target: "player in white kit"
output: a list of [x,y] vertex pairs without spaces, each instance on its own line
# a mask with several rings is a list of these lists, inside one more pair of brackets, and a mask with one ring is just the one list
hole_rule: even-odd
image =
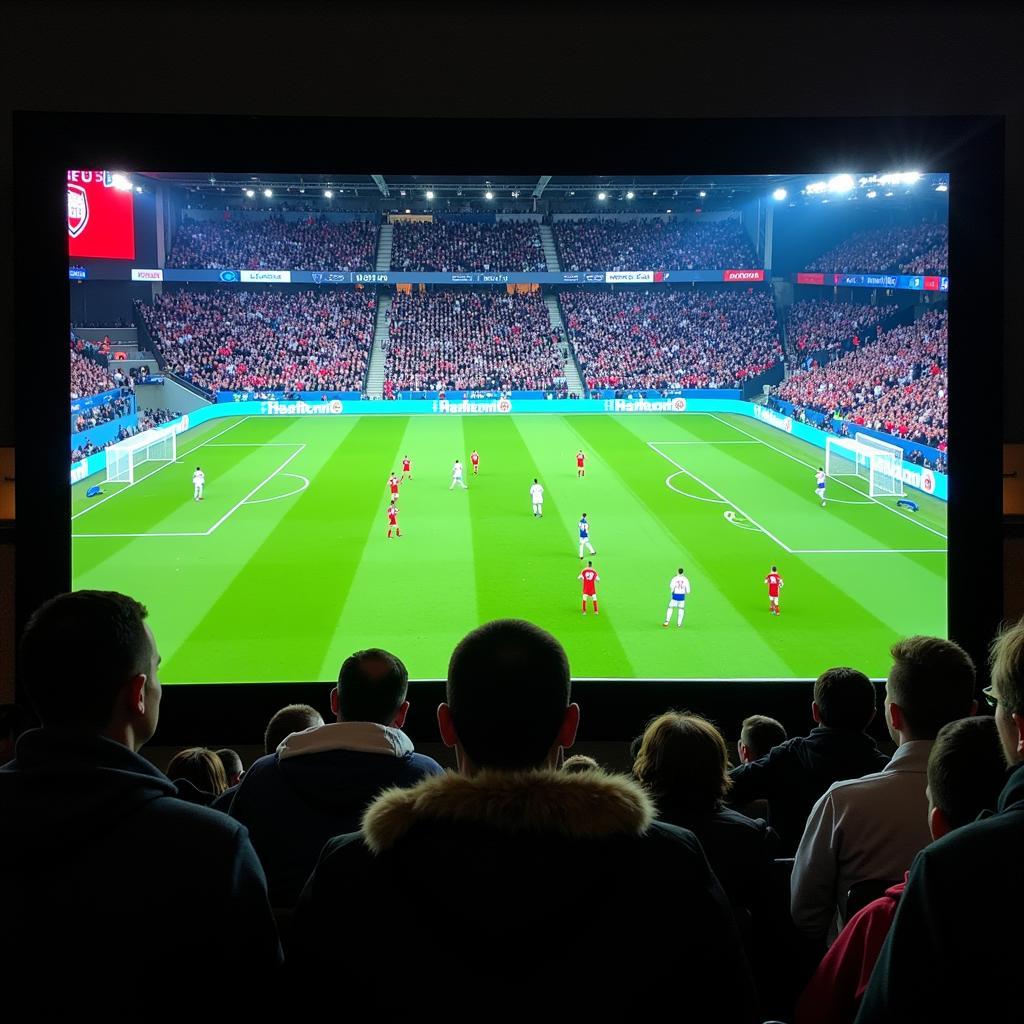
[[668,607],[665,620],[662,625],[667,628],[670,623],[673,609],[678,609],[678,617],[677,626],[681,627],[683,623],[686,596],[690,593],[690,583],[681,566],[670,582],[670,603]]
[[542,517],[543,507],[543,499],[544,489],[535,477],[533,484],[530,488],[531,499],[533,510],[534,517]]
[[463,479],[463,467],[460,461],[456,459],[453,465],[452,474],[452,481],[449,489],[453,489],[456,484],[460,485],[463,489],[467,489]]
[[583,513],[578,525],[579,529],[579,557],[582,561],[584,545],[586,546],[591,554],[597,554],[589,538],[589,523],[587,519],[587,514]]
[[198,465],[192,477],[194,488],[194,500],[203,500],[203,492],[205,481],[205,474]]
[[816,487],[815,492],[817,497],[821,502],[822,507],[826,506],[825,494],[826,482],[826,474],[822,467],[820,467],[816,474]]

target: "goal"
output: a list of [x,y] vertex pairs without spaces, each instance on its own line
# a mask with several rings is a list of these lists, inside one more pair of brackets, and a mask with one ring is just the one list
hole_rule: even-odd
[[827,476],[837,478],[848,476],[856,476],[867,481],[869,497],[890,496],[904,496],[904,489],[902,468],[904,453],[900,447],[880,440],[869,435],[858,432],[853,439],[831,436],[826,438],[825,470]]
[[106,481],[134,484],[139,467],[148,462],[173,462],[176,458],[176,432],[172,430],[150,430],[110,446],[106,450]]

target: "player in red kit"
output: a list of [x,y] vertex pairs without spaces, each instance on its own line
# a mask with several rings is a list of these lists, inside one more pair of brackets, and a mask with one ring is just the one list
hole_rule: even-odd
[[779,603],[780,590],[784,584],[783,579],[777,570],[777,567],[773,565],[770,572],[765,578],[764,582],[768,585],[769,601],[770,612],[776,615],[780,614]]
[[401,536],[400,528],[398,527],[397,518],[399,510],[393,497],[387,510],[388,524],[387,538],[390,539],[392,535],[393,530],[398,538]]
[[402,465],[402,481],[404,481],[407,475],[411,480],[411,462],[408,456],[403,458]]
[[598,615],[598,601],[596,591],[596,583],[600,578],[596,570],[593,569],[592,561],[588,561],[587,567],[579,574],[578,579],[583,581],[582,600],[582,613],[586,615],[586,606],[588,596],[592,600],[594,613]]
[[388,485],[392,499],[397,499],[399,492],[399,480],[394,471],[388,479]]
[[585,456],[583,451],[579,450],[576,455],[577,471],[578,478],[585,476]]
[[473,450],[471,454],[471,462],[473,469],[473,475],[478,475],[479,455],[477,451]]

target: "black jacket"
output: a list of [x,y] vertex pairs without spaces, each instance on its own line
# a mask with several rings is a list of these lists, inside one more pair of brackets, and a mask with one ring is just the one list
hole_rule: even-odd
[[1016,915],[1018,895],[1024,886],[1024,768],[1015,769],[999,798],[997,814],[955,830],[921,851],[916,858],[891,929],[880,954],[856,1020],[860,1024],[954,1021],[998,1022],[1019,1021],[1024,1013],[1024,999],[1017,979],[1022,959]]
[[262,870],[244,828],[223,814],[178,800],[174,783],[144,759],[115,741],[42,729],[25,733],[18,741],[15,759],[0,769],[0,890],[3,894],[0,958],[6,969],[38,970],[44,964],[56,980],[71,969],[84,974],[92,967],[110,983],[118,960],[126,977],[133,974],[124,957],[133,950],[139,977],[149,977],[156,964],[172,962],[186,972],[211,964],[211,950],[215,948],[218,968],[231,961],[257,973],[279,964],[281,955]]
[[730,773],[733,784],[728,796],[731,806],[742,806],[758,799],[768,799],[770,807],[769,822],[779,834],[782,844],[779,856],[792,856],[800,841],[810,812],[818,798],[835,782],[864,776],[881,770],[889,761],[867,734],[816,726],[807,737],[794,737],[778,745],[757,761],[734,768]]
[[599,772],[572,774],[555,771],[512,773],[485,771],[471,777],[451,773],[383,794],[366,810],[362,831],[328,842],[296,910],[288,963],[315,974],[340,967],[374,991],[386,991],[398,981],[407,990],[450,983],[453,998],[476,994],[492,1008],[529,998],[552,1014],[580,999],[680,997],[684,992],[692,1007],[702,992],[715,1000],[715,1020],[730,1024],[755,1019],[753,984],[729,905],[692,833],[655,820],[651,801],[632,780]]

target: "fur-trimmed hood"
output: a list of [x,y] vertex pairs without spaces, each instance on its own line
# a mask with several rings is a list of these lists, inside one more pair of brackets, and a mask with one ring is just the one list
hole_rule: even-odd
[[547,833],[571,839],[599,839],[622,835],[640,836],[650,827],[658,812],[645,791],[628,777],[596,771],[572,774],[550,769],[514,773],[486,770],[471,776],[452,773],[431,777],[408,789],[389,789],[367,808],[362,820],[362,832],[367,846],[375,855],[390,849],[416,825],[424,822],[481,825],[509,832]]

